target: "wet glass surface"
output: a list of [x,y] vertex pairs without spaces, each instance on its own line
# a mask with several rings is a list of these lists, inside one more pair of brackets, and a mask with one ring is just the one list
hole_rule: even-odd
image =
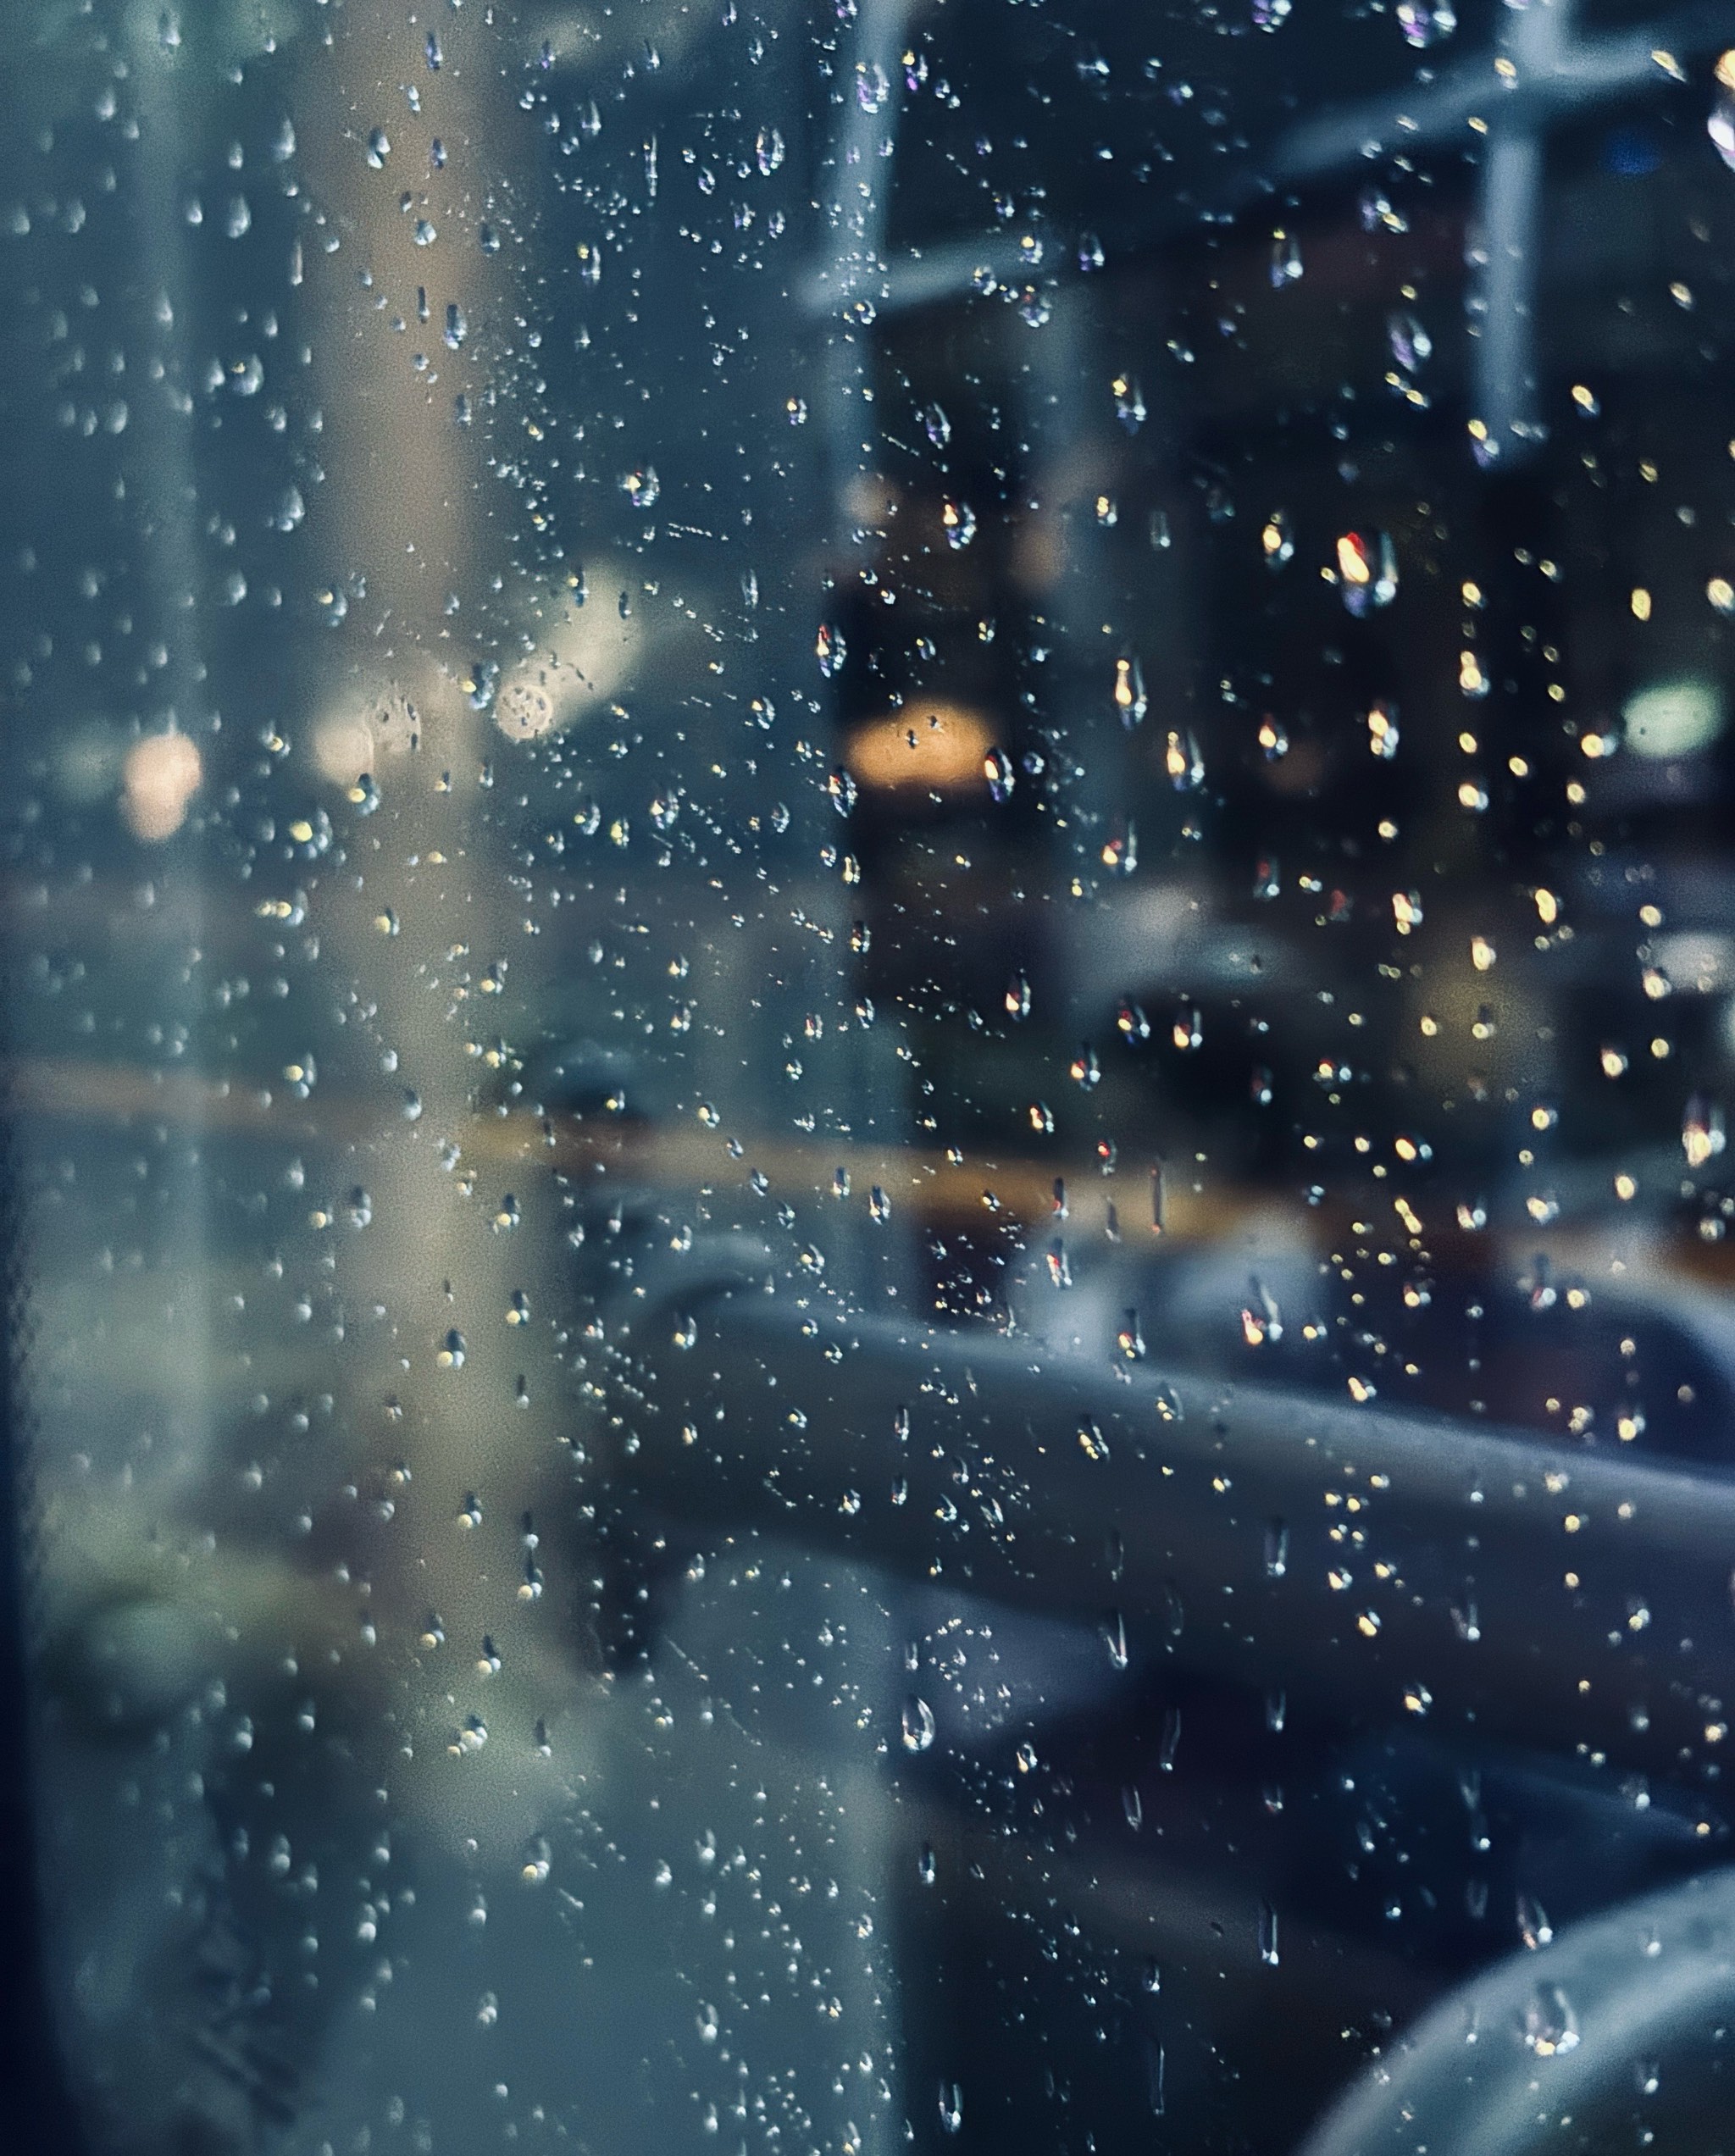
[[1200,2151],[1719,2149],[1734,1918],[1722,1771],[1735,1649],[1735,1352],[1725,1118],[1735,1073],[1731,619],[1735,617],[1735,60],[1712,14],[1552,5],[1123,9],[1084,0],[777,3],[7,0],[0,158],[0,836],[17,1607],[47,2007],[92,2156],[339,2156],[373,2149]]

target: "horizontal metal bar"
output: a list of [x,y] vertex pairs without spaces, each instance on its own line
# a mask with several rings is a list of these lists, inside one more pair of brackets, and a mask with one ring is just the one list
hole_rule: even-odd
[[666,1535],[673,1556],[762,1532],[1063,1618],[1122,1620],[1132,1653],[1318,1696],[1353,1715],[1425,1715],[1497,1741],[1580,1752],[1617,1767],[1693,1782],[1721,1761],[1725,1701],[1735,1704],[1735,1480],[1549,1447],[1527,1438],[1308,1397],[1035,1355],[1016,1338],[832,1316],[755,1292],[734,1294],[693,1312],[642,1308],[617,1344],[628,1384],[613,1396],[604,1448],[614,1488],[646,1536]]
[[[1095,1157],[966,1155],[961,1150],[793,1141],[776,1133],[562,1114],[544,1118],[522,1107],[466,1117],[454,1132],[463,1160],[491,1167],[602,1177],[675,1193],[742,1188],[757,1171],[779,1194],[836,1200],[840,1170],[858,1205],[879,1186],[893,1204],[933,1224],[1035,1224],[1054,1217],[1056,1182],[1066,1185],[1070,1235],[1101,1239],[1111,1202],[1128,1217],[1148,1209],[1149,1162],[1109,1178]],[[264,1142],[350,1150],[413,1142],[395,1106],[377,1098],[325,1089],[305,1102],[282,1088],[119,1062],[36,1057],[0,1062],[0,1103],[16,1114],[124,1128],[140,1122]],[[1163,1244],[1218,1236],[1270,1209],[1270,1193],[1222,1181],[1206,1189],[1179,1173],[1165,1180]]]

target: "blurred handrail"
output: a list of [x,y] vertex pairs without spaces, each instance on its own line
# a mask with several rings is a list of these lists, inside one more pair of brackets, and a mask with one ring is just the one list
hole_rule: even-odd
[[603,1451],[626,1531],[671,1557],[762,1533],[1060,1617],[1122,1622],[1134,1658],[1193,1665],[1256,1686],[1314,1694],[1340,1712],[1474,1728],[1480,1739],[1556,1749],[1605,1767],[1688,1782],[1721,1758],[1726,1700],[1735,1700],[1735,1481],[1616,1456],[1567,1456],[1528,1438],[1278,1390],[1212,1383],[914,1323],[829,1317],[793,1296],[743,1289],[696,1310],[640,1305],[613,1341],[625,1385],[611,1398]]
[[1707,2028],[1726,2020],[1735,1981],[1735,1871],[1720,1871],[1624,1904],[1558,1934],[1540,1955],[1527,1952],[1503,1960],[1442,1998],[1350,2088],[1306,2139],[1298,2156],[1406,2156],[1418,2147],[1485,2156],[1517,2156],[1555,2143],[1563,2126],[1618,2091],[1621,2109],[1632,2109],[1638,2062],[1667,2059],[1671,2044],[1703,2042]]

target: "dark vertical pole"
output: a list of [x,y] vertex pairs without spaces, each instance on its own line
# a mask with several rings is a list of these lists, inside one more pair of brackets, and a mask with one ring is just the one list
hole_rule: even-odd
[[30,1659],[30,1474],[28,1444],[29,1413],[25,1383],[28,1344],[27,1259],[6,1099],[0,1092],[0,1310],[5,1327],[4,1384],[0,1388],[0,1907],[5,1910],[4,1944],[0,1952],[0,2116],[4,2116],[6,2147],[19,2156],[75,2156],[84,2145],[65,2074],[52,2004],[38,1857],[35,1802],[36,1722]]

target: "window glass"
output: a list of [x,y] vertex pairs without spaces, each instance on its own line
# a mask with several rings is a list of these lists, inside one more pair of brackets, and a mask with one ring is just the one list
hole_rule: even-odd
[[93,2156],[344,2156],[371,2149],[1336,2151],[1724,2145],[1735,1394],[1725,1118],[1735,1066],[1729,829],[1735,559],[1735,60],[1712,19],[1630,5],[1113,8],[1092,0],[633,0],[542,6],[474,0],[2,0],[0,656],[14,1652],[27,1685],[16,1776],[56,2073]]

